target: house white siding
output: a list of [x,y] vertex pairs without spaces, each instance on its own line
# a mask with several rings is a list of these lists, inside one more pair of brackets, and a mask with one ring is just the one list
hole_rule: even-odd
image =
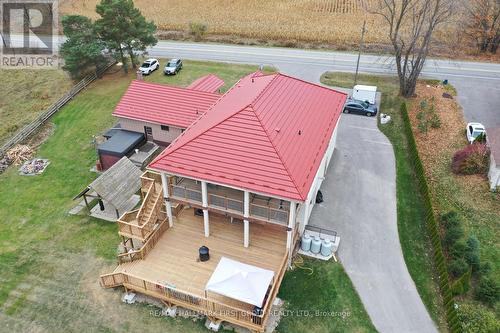
[[119,117],[118,118],[122,128],[130,131],[144,133],[144,126],[151,127],[153,134],[153,141],[164,144],[169,144],[175,139],[182,133],[182,129],[177,127],[171,126],[167,124],[164,125],[169,126],[169,131],[162,130],[160,124],[159,124]]
[[492,191],[496,191],[499,186],[500,188],[500,165],[497,165],[497,164],[492,153],[490,156],[490,164],[488,176],[490,184],[490,190]]
[[339,125],[340,117],[332,134],[328,147],[324,155],[313,182],[311,187],[306,201],[300,205],[299,210],[297,216],[297,220],[300,226],[299,228],[300,234],[302,234],[306,225],[308,224],[310,215],[314,206],[316,203],[316,195],[321,186],[322,183],[325,178],[327,170],[332,158],[336,143],[338,126]]

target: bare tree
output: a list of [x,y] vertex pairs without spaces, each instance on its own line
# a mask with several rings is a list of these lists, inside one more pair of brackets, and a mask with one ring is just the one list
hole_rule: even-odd
[[433,33],[439,25],[447,21],[452,14],[452,8],[453,0],[377,0],[373,6],[367,10],[371,12],[382,16],[388,25],[388,30],[389,38],[394,50],[395,61],[400,85],[400,93],[402,96],[409,97],[414,95],[417,81],[427,57],[432,39]]
[[466,6],[468,15],[464,16],[466,20],[467,30],[467,34],[475,41],[478,48],[481,52],[487,52],[496,53],[500,43],[500,0],[469,0]]

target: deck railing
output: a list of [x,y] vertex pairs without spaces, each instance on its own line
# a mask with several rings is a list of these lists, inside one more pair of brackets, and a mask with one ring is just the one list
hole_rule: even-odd
[[[264,221],[286,225],[289,217],[289,211],[285,209],[274,208],[269,205],[262,205],[251,203],[250,206],[250,217]],[[242,216],[244,205],[243,201],[231,197],[208,193],[208,207],[237,214]],[[201,190],[194,189],[187,186],[177,185],[170,185],[171,198],[190,203],[201,205],[202,201],[202,194]]]
[[[162,299],[176,305],[199,312],[201,314],[223,320],[255,330],[262,331],[267,321],[271,311],[273,302],[277,294],[287,268],[288,258],[288,250],[282,259],[279,270],[275,277],[261,312],[257,314],[250,311],[225,304],[218,300],[214,300],[207,295],[203,296],[198,295],[172,287],[160,282],[155,282],[132,275],[128,273],[111,273],[100,276],[100,282],[103,287],[108,288],[116,287],[122,285],[129,289]],[[151,248],[155,246],[156,240],[151,240]],[[158,238],[161,237],[162,232],[159,228],[158,233]],[[166,221],[162,224],[168,228]]]
[[156,227],[151,235],[139,250],[129,251],[131,252],[123,253],[118,255],[118,259],[119,265],[126,262],[130,262],[135,260],[144,259],[147,255],[154,247],[160,238],[163,234],[168,228],[169,224],[167,223],[168,219],[165,219]]
[[162,182],[161,175],[158,173],[148,170],[142,174],[140,178],[141,180],[141,188],[143,192],[147,192],[147,190],[151,184],[155,182],[159,184],[163,183]]
[[197,204],[201,204],[202,202],[202,194],[201,190],[198,190],[187,187],[188,186],[175,185],[171,184],[173,185],[170,185],[171,193],[172,197],[176,198],[176,197],[188,202],[191,202]]
[[[156,223],[161,212],[161,208],[163,204],[162,195],[162,189],[156,190],[157,183],[153,182],[148,187],[148,191],[140,208],[136,210],[123,214],[117,221],[119,234],[123,236],[135,238],[145,241],[150,235],[153,230],[154,224]],[[153,200],[154,199],[153,206],[150,212],[147,212],[147,206],[149,202]],[[155,194],[156,198],[153,198]]]
[[[100,282],[103,287],[109,288],[124,285],[127,289],[132,290],[161,299],[176,305],[199,312],[204,315],[226,321],[255,330],[261,331],[265,323],[264,317],[267,317],[265,313],[257,314],[250,311],[231,306],[204,296],[197,295],[160,283],[141,278],[128,273],[113,273],[100,276]],[[273,303],[269,298],[268,303]],[[271,309],[268,307],[267,313]]]
[[282,209],[271,208],[270,206],[266,206],[250,203],[250,216],[263,220],[271,222],[276,222],[280,224],[286,224],[288,221],[289,211]]
[[120,272],[118,273],[113,273],[105,274],[100,276],[100,283],[102,287],[107,288],[112,288],[117,287],[123,285],[124,281],[124,275]]
[[232,211],[238,213],[243,214],[243,207],[244,203],[240,200],[235,199],[227,197],[209,193],[208,196],[208,201],[209,207],[211,207],[228,211]]
[[281,263],[279,272],[275,277],[272,286],[265,304],[264,304],[262,312],[262,324],[265,324],[269,316],[270,312],[272,308],[272,304],[279,290],[279,286],[280,286],[288,265],[289,253],[287,250],[286,253]]

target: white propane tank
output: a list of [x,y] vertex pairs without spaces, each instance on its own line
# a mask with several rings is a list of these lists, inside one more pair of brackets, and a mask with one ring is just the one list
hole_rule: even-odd
[[332,254],[333,244],[330,240],[326,239],[325,239],[322,244],[321,249],[321,254],[326,257],[330,256]]
[[302,236],[301,241],[301,250],[306,251],[310,251],[311,245],[312,240],[309,235],[304,233]]
[[314,236],[316,237],[312,240],[311,245],[310,251],[315,254],[319,254],[320,253],[322,241],[321,240],[319,237],[320,236]]

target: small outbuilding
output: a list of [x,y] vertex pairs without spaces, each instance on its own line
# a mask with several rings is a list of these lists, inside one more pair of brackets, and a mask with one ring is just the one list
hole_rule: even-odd
[[[91,215],[97,218],[114,221],[122,214],[133,209],[141,199],[136,193],[139,191],[141,185],[140,178],[142,171],[130,161],[127,157],[123,157],[111,167],[79,193],[74,199],[75,200],[82,197]],[[98,203],[94,208],[90,207],[89,199],[92,200],[97,199]]]
[[487,136],[487,143],[490,149],[490,165],[488,175],[490,186],[490,191],[496,191],[500,185],[500,126],[495,128],[490,128],[486,130]]

